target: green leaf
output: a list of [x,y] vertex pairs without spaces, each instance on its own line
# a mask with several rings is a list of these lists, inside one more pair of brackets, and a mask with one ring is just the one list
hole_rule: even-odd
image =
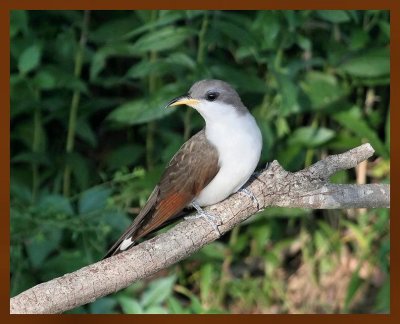
[[349,311],[349,307],[355,296],[355,295],[360,288],[364,282],[364,281],[359,275],[359,268],[353,273],[348,286],[347,289],[344,306],[345,311],[347,312]]
[[24,36],[28,34],[29,29],[28,28],[28,15],[26,10],[11,10],[10,13],[10,38],[12,38],[18,34],[20,32],[21,32],[25,35]]
[[46,230],[38,235],[34,236],[27,242],[26,247],[27,252],[29,259],[32,264],[33,268],[40,268],[44,261],[51,253],[57,249],[61,240],[62,234],[62,230],[57,228],[51,228],[50,230]]
[[167,304],[168,310],[173,314],[188,314],[189,312],[189,310],[187,308],[187,307],[181,305],[180,301],[179,301],[175,298],[172,295],[169,299],[168,297]]
[[55,88],[57,84],[56,76],[49,71],[41,69],[35,76],[33,80],[34,83],[37,88],[44,90],[50,90]]
[[[242,28],[245,26],[240,26],[232,22],[221,20],[216,21],[214,27],[220,32],[230,39],[237,42],[239,46],[240,45],[248,47],[252,47],[256,46],[257,42],[250,30],[246,28]],[[225,44],[217,44],[222,46]]]
[[350,17],[348,13],[344,10],[317,10],[317,15],[322,19],[329,22],[334,23],[342,23],[350,21]]
[[91,61],[90,70],[90,80],[94,80],[106,66],[106,62],[109,57],[116,56],[138,56],[139,54],[131,43],[123,42],[116,43],[111,43],[99,49],[94,55]]
[[147,314],[168,314],[168,312],[164,307],[158,306],[152,306],[147,309],[146,309],[144,313]]
[[112,191],[111,189],[102,187],[100,186],[96,186],[82,193],[81,197],[79,201],[79,214],[83,214],[103,209],[105,208],[107,199],[110,195]]
[[[17,124],[11,135],[12,140],[17,140],[24,144],[27,149],[31,150],[32,144],[33,135],[34,127],[34,123],[33,118],[29,118],[31,119],[24,120]],[[47,141],[48,141],[43,124],[39,125],[40,139],[40,147],[38,148],[38,152],[46,152]],[[38,161],[44,162],[41,157]],[[36,155],[35,158],[39,158]]]
[[146,99],[137,99],[126,103],[116,108],[107,116],[107,120],[117,124],[118,125],[131,125],[140,124],[159,119],[174,112],[174,108],[165,108],[166,103],[172,98],[176,97],[178,94],[184,92],[178,86],[177,84],[169,84],[161,90]]
[[379,138],[375,131],[372,129],[370,127],[362,116],[360,107],[354,106],[352,108],[346,111],[337,113],[333,115],[333,118],[343,126],[353,133],[360,137],[361,139],[365,139],[369,141],[378,154],[388,159],[389,157],[389,153],[382,141]]
[[275,145],[276,141],[276,135],[273,129],[272,123],[268,121],[266,121],[262,116],[258,117],[255,113],[255,117],[258,122],[259,120],[259,127],[261,131],[262,135],[263,143],[262,147],[263,147],[261,159],[263,161],[269,161],[274,158],[273,157],[273,146]]
[[117,210],[111,209],[107,209],[103,211],[101,211],[101,214],[103,218],[104,223],[110,226],[115,229],[118,233],[116,233],[118,237],[115,237],[115,240],[117,240],[121,234],[132,222],[132,218],[127,216],[127,215]]
[[295,208],[275,207],[271,207],[259,213],[261,216],[262,214],[264,218],[268,216],[268,219],[273,218],[302,218],[310,215],[310,211],[304,210],[306,209]]
[[74,213],[70,200],[63,196],[55,194],[51,194],[47,195],[44,195],[40,200],[38,203],[38,207],[44,211],[54,213],[62,213],[66,215],[73,215]]
[[389,22],[382,20],[380,21],[379,22],[379,26],[384,35],[386,36],[388,42],[390,39],[390,26]]
[[257,247],[257,254],[261,254],[263,250],[267,244],[270,239],[271,233],[271,227],[268,225],[261,225],[261,226],[253,228],[252,228],[251,232],[251,236],[254,241],[257,244],[253,247]]
[[74,179],[81,190],[83,190],[87,188],[89,184],[89,178],[91,169],[90,166],[90,160],[86,159],[80,154],[77,152],[72,152],[74,153],[67,154],[66,157],[66,165],[70,165]]
[[78,78],[73,74],[73,70],[67,69],[63,69],[59,66],[53,65],[46,65],[41,68],[36,77],[35,75],[34,81],[38,87],[40,87],[44,90],[60,89],[64,89],[77,90],[83,93],[88,93],[88,89],[86,83],[79,78]]
[[153,74],[160,76],[167,74],[171,74],[173,75],[181,71],[188,71],[186,70],[194,71],[196,67],[196,64],[193,59],[189,56],[183,53],[173,53],[167,57],[158,59],[154,62],[152,62],[146,59],[132,66],[127,72],[125,76],[126,77],[134,79],[139,79],[146,78],[148,75]]
[[380,288],[376,298],[375,310],[378,312],[381,312],[389,314],[390,312],[390,300],[391,302],[390,293],[391,286],[390,283],[390,278],[388,275],[384,283]]
[[256,19],[254,21],[253,28],[260,31],[260,35],[258,40],[260,48],[264,50],[272,49],[276,48],[276,44],[278,40],[279,33],[282,29],[279,12],[270,10],[272,11],[267,10],[263,11],[259,10],[257,13]]
[[279,138],[281,138],[286,135],[290,133],[290,128],[286,118],[284,117],[278,117],[275,122],[276,131],[278,139]]
[[104,297],[102,298],[97,300],[89,304],[90,313],[93,314],[111,314],[116,313],[114,309],[118,301],[114,298],[108,297]]
[[214,271],[214,267],[212,263],[203,264],[200,270],[200,280],[199,284],[200,290],[201,300],[203,304],[207,304],[210,296],[210,294],[214,292],[214,284],[215,280]]
[[349,89],[345,88],[343,84],[339,83],[336,77],[330,74],[314,71],[312,71],[307,73],[304,80],[300,84],[300,86],[304,92],[308,97],[310,101],[311,105],[310,107],[302,107],[303,110],[321,110],[343,98],[347,96]]
[[[10,183],[10,198],[18,200],[24,204],[29,205],[32,201],[32,194],[30,182],[31,174],[27,172],[26,167],[21,170],[15,170],[15,168],[12,168]],[[21,179],[17,175],[21,173],[27,175]],[[12,215],[9,217],[12,219]],[[12,214],[13,209],[11,209]]]
[[[149,19],[147,17],[143,19],[143,24],[139,27],[124,35],[125,40],[144,33],[147,32],[160,29],[160,27],[168,25],[169,26],[173,25],[178,20],[184,19],[189,16],[191,20],[198,16],[202,14],[202,11],[196,10],[181,11],[179,10],[164,10],[159,12],[160,14],[159,18],[153,22],[149,22]],[[145,11],[135,11],[136,15],[140,15]]]
[[11,163],[35,163],[49,166],[51,163],[49,159],[45,154],[38,152],[24,152],[17,154],[11,159]]
[[32,273],[25,273],[21,276],[20,275],[16,276],[12,276],[10,284],[11,285],[11,289],[10,296],[14,297],[15,296],[20,293],[29,289],[38,284],[36,276]]
[[175,53],[171,53],[165,60],[165,63],[185,67],[190,70],[195,70],[196,66],[197,63],[187,54],[183,52],[179,52]]
[[152,306],[158,306],[162,303],[172,294],[174,285],[176,280],[176,276],[171,276],[163,278],[154,281],[150,284],[148,288],[143,294],[141,301],[141,305],[145,308]]
[[279,95],[281,102],[281,108],[279,112],[282,116],[286,116],[293,113],[299,112],[301,109],[298,102],[298,95],[299,89],[295,84],[290,78],[290,77],[281,73],[277,73],[276,78],[278,82],[279,88]]
[[206,260],[215,260],[219,261],[224,260],[225,254],[226,256],[226,251],[227,247],[223,244],[219,242],[212,242],[214,243],[204,246],[196,257],[201,257],[205,259]]
[[388,274],[383,284],[380,288],[376,297],[375,306],[375,310],[379,313],[385,313],[389,314],[390,312],[390,278],[389,274]]
[[346,61],[342,64],[338,66],[338,69],[351,75],[351,76],[363,78],[363,77],[370,78],[376,78],[390,75],[390,49],[387,47],[368,51],[352,58]]
[[79,137],[85,141],[92,147],[96,147],[97,145],[97,140],[96,135],[93,131],[87,120],[83,119],[79,119],[77,122],[76,128],[76,132]]
[[143,155],[144,151],[143,146],[136,145],[132,144],[126,144],[112,150],[106,157],[105,161],[110,169],[118,169],[125,166],[135,163]]
[[312,48],[312,43],[310,39],[300,34],[296,34],[297,37],[296,41],[299,46],[305,51],[310,51]]
[[36,44],[25,49],[19,58],[18,63],[18,68],[21,74],[26,74],[35,69],[39,65],[41,57],[42,50],[40,46]]
[[[118,107],[114,110],[108,115],[107,119],[121,125],[132,125],[146,123],[150,121],[159,119],[173,112],[173,109],[169,109],[162,107],[161,101],[157,104],[147,101],[143,99],[138,100],[130,101]],[[166,99],[163,103],[167,103]]]
[[124,39],[125,34],[132,31],[138,24],[138,22],[133,15],[129,14],[124,18],[119,17],[115,19],[110,20],[106,20],[105,22],[100,25],[100,27],[90,32],[89,35],[89,39],[97,43],[115,42]]
[[40,273],[41,281],[47,281],[63,275],[67,273],[75,271],[87,265],[88,260],[82,255],[82,251],[75,250],[75,251],[62,250],[60,253],[53,257],[48,259],[49,260],[42,265]]
[[212,73],[214,77],[224,80],[227,80],[242,93],[246,92],[249,93],[265,93],[267,87],[264,81],[257,76],[255,71],[247,71],[239,70],[230,66],[221,63],[215,64],[210,68]]
[[142,54],[149,51],[156,51],[154,52],[162,51],[170,49],[174,49],[185,41],[189,36],[193,35],[193,31],[187,28],[181,27],[176,27],[168,26],[146,34],[139,38],[133,46],[133,48],[138,54]]
[[390,152],[390,118],[390,109],[388,109],[387,116],[385,124],[385,141],[386,147],[388,152]]
[[369,40],[369,36],[367,32],[360,28],[356,29],[354,29],[351,35],[350,42],[350,49],[353,50],[358,50],[364,48],[367,43]]
[[124,296],[120,296],[119,298],[118,296],[118,301],[121,306],[122,310],[124,314],[140,314],[144,313],[144,310],[142,306],[135,300],[131,297]]
[[300,144],[306,147],[312,148],[317,147],[329,141],[335,136],[335,132],[333,130],[322,127],[318,128],[312,127],[300,127],[294,131],[289,140],[290,144],[292,145],[296,144]]
[[304,148],[300,145],[295,144],[293,145],[287,145],[282,149],[278,151],[276,158],[283,167],[287,170],[292,171],[296,171],[300,169],[303,165],[304,164],[305,152]]
[[347,129],[342,129],[335,137],[334,139],[327,144],[328,147],[335,150],[343,152],[349,150],[362,144],[362,142],[360,138],[356,137]]

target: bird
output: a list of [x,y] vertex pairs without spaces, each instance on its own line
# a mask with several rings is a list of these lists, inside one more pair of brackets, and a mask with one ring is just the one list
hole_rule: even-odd
[[[134,246],[139,239],[160,228],[173,219],[186,208],[195,208],[200,216],[212,222],[215,228],[215,217],[203,211],[202,207],[213,205],[225,199],[242,188],[252,175],[259,161],[262,148],[262,135],[255,119],[243,103],[235,89],[225,81],[213,79],[206,79],[195,82],[186,94],[172,99],[165,108],[183,105],[193,108],[202,116],[205,122],[205,127],[186,141],[171,159],[158,182],[144,206],[132,223],[109,250],[104,258],[118,254]],[[250,192],[244,188],[244,192],[247,196]]]

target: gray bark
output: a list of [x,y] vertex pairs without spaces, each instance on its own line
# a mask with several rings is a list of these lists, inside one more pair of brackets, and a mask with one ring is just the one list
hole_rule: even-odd
[[[181,221],[169,231],[142,243],[123,253],[38,285],[10,299],[10,313],[59,313],[92,302],[98,298],[120,290],[140,279],[147,277],[184,259],[205,245],[219,238],[220,234],[203,218]],[[238,193],[219,203],[205,210],[220,218],[219,232],[223,234],[259,211],[269,206],[323,209],[356,208],[389,208],[390,200],[390,186],[386,184],[370,184],[362,185],[342,184],[338,185],[329,183],[329,177],[337,171],[352,168],[373,155],[374,151],[370,144],[365,144],[341,154],[330,156],[301,171],[293,173],[284,170],[276,160],[270,166],[251,180],[247,187],[257,198],[258,204],[248,196]]]

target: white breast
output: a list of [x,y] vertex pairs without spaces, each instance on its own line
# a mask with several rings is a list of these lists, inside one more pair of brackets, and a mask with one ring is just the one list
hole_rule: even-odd
[[206,133],[207,139],[218,149],[220,170],[211,182],[203,189],[195,200],[200,206],[205,206],[214,204],[223,200],[233,193],[240,189],[247,181],[256,168],[260,157],[262,145],[262,136],[254,118],[250,113],[240,114],[231,107],[226,105],[222,105],[213,109],[212,116],[208,116],[209,109],[204,109],[207,113],[198,108],[197,110],[202,114],[206,121]]

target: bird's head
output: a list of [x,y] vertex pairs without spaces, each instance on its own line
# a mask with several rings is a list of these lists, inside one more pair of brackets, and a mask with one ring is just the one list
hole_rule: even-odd
[[247,112],[247,108],[243,104],[238,94],[232,86],[225,82],[220,80],[202,80],[195,83],[190,89],[187,94],[175,98],[168,103],[167,107],[182,105],[187,105],[197,110],[203,117],[207,121],[226,114],[233,114],[231,113],[243,114]]

